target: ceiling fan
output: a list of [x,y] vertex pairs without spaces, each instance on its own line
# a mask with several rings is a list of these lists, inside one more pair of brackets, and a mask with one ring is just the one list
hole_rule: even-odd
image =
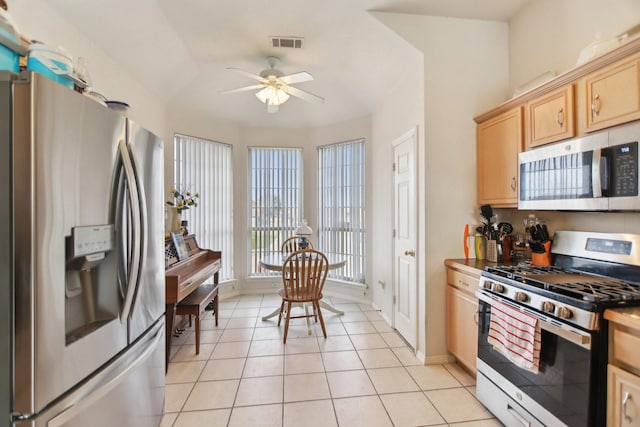
[[259,84],[252,85],[224,91],[220,92],[222,94],[228,94],[261,89],[255,94],[259,100],[267,105],[267,110],[270,114],[278,112],[279,106],[288,100],[290,95],[297,97],[311,103],[320,104],[324,102],[324,98],[297,88],[291,85],[313,80],[313,77],[306,71],[285,75],[277,68],[280,62],[279,58],[270,55],[267,59],[269,68],[262,71],[257,75],[245,71],[241,69],[229,67],[228,70],[233,70],[258,81]]

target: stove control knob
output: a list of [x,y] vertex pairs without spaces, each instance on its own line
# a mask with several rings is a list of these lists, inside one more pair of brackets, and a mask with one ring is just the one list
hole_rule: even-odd
[[524,292],[517,292],[516,291],[515,296],[516,301],[522,302],[526,302],[528,299],[528,295]]
[[559,307],[558,311],[557,316],[563,319],[567,319],[572,317],[572,311],[568,308],[564,306],[560,307]]
[[491,290],[492,286],[492,282],[488,280],[484,282],[483,287],[484,289]]
[[544,301],[542,304],[541,308],[543,312],[552,313],[554,313],[555,309],[555,306],[552,302],[548,301]]
[[493,291],[494,291],[498,293],[503,293],[505,289],[503,285],[498,283],[495,283],[493,287]]

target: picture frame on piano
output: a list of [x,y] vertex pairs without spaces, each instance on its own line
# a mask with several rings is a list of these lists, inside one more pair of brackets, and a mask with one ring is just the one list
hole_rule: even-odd
[[175,249],[177,255],[179,260],[181,261],[189,257],[188,250],[185,243],[182,232],[171,232],[171,236]]

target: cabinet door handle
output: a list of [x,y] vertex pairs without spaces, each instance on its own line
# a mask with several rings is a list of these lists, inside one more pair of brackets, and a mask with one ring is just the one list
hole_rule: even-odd
[[557,114],[557,124],[561,127],[563,127],[564,123],[564,109],[562,108],[561,107]]
[[415,251],[411,250],[406,250],[404,254],[406,255],[404,256],[411,256],[411,257],[415,256]]
[[466,282],[460,279],[458,279],[458,284],[461,285],[466,286],[464,287],[469,287],[469,283]]
[[627,422],[631,422],[632,418],[627,414],[627,404],[630,399],[631,401],[631,396],[629,392],[625,392],[622,402],[622,412],[624,416],[625,421]]
[[516,177],[514,177],[516,176],[512,177],[510,185],[511,188],[515,193],[516,189]]
[[601,103],[599,96],[599,94],[596,94],[592,101],[591,106],[592,113],[594,117],[598,116],[600,111]]

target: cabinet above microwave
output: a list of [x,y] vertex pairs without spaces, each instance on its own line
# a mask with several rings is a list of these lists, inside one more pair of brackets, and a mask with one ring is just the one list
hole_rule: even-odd
[[637,122],[525,152],[519,154],[519,184],[518,209],[596,211],[619,210],[640,210],[639,146],[640,136],[640,121]]

